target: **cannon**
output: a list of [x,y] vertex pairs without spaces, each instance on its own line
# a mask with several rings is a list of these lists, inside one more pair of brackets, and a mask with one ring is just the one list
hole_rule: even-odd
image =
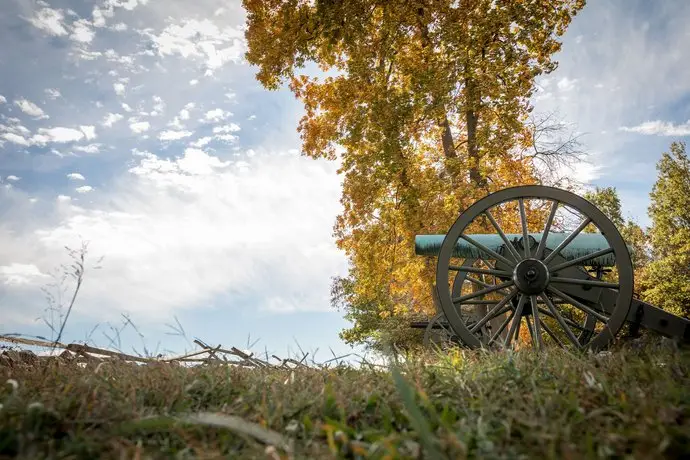
[[415,252],[418,256],[437,257],[434,298],[438,313],[429,321],[411,323],[412,327],[425,328],[425,343],[460,345],[471,348],[499,348],[515,346],[522,326],[528,329],[529,344],[538,349],[551,345],[572,349],[602,350],[609,346],[626,323],[635,331],[641,327],[678,340],[690,341],[690,320],[666,312],[637,298],[633,293],[634,273],[629,248],[611,220],[593,204],[572,192],[553,187],[531,185],[508,188],[489,194],[464,210],[445,235],[416,235]]

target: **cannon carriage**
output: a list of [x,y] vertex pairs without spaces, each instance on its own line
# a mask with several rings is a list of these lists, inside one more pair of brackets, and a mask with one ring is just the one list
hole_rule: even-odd
[[429,321],[411,323],[412,327],[425,329],[425,344],[494,348],[511,347],[517,342],[522,327],[527,329],[531,346],[539,349],[550,344],[566,348],[600,350],[609,346],[627,322],[634,328],[642,327],[672,338],[690,341],[690,321],[667,312],[635,297],[633,293],[634,277],[630,251],[616,227],[602,212],[584,198],[563,189],[533,185],[503,189],[480,199],[463,212],[445,235],[416,235],[415,254],[437,258],[435,289],[436,315]]

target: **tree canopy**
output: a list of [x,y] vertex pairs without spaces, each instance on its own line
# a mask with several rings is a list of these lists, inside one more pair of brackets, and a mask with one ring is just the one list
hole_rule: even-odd
[[415,233],[443,233],[463,208],[487,193],[507,186],[539,182],[531,152],[537,143],[534,127],[529,122],[535,78],[557,68],[552,56],[560,49],[559,39],[576,13],[584,6],[584,0],[548,0],[514,1],[472,0],[349,1],[319,0],[243,0],[248,16],[246,35],[248,45],[247,60],[258,67],[257,79],[267,88],[275,89],[286,83],[306,109],[299,126],[304,156],[340,161],[343,178],[342,211],[333,227],[338,247],[344,250],[350,263],[349,276],[333,281],[334,302],[343,307],[354,326],[341,334],[348,342],[378,340],[388,318],[403,312],[433,310],[432,294],[433,263],[413,256]]
[[670,147],[670,152],[665,152],[657,164],[658,177],[650,194],[651,204],[648,210],[652,223],[649,233],[653,260],[646,268],[642,281],[644,299],[675,314],[690,317],[690,163],[686,151],[686,144],[682,142],[673,142]]
[[652,222],[648,229],[644,229],[631,219],[623,219],[621,209],[621,203],[615,187],[597,188],[593,191],[584,196],[605,213],[618,228],[626,242],[632,250],[632,260],[635,271],[635,292],[644,300],[677,315],[690,317],[690,162],[686,153],[686,143],[673,141],[668,152],[664,152],[656,167],[658,175],[650,196],[649,216]]

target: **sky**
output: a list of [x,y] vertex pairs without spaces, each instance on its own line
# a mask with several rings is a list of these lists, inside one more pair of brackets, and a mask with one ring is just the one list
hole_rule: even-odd
[[[287,88],[267,92],[254,78],[256,70],[245,62],[244,15],[240,0],[99,0],[95,2],[4,0],[0,15],[0,190],[0,332],[49,336],[46,291],[57,298],[55,283],[70,260],[65,247],[78,248],[81,241],[89,241],[84,280],[64,335],[65,341],[90,339],[95,345],[121,347],[124,351],[177,352],[192,348],[195,336],[210,344],[242,347],[258,339],[252,350],[285,356],[303,348],[322,360],[352,351],[337,335],[348,323],[329,305],[331,277],[346,274],[345,255],[335,247],[332,230],[340,205],[341,182],[336,163],[302,157],[296,126],[304,110]],[[690,138],[690,2],[682,0],[656,2],[619,0],[590,2],[574,20],[564,38],[557,71],[539,79],[535,112],[555,112],[578,133],[589,162],[574,167],[573,176],[589,184],[617,187],[625,215],[648,225],[647,209],[657,161],[672,141]],[[170,327],[178,322],[184,327],[185,338]],[[61,302],[69,301],[69,280]],[[125,316],[137,327],[123,326]],[[120,328],[121,344],[114,338]]]

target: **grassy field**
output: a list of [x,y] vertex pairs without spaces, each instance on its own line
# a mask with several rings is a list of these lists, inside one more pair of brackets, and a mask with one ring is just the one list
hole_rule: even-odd
[[508,353],[460,352],[442,357],[429,355],[413,357],[392,368],[347,368],[286,370],[215,367],[187,368],[169,365],[141,366],[108,363],[86,369],[54,361],[29,367],[0,367],[0,457],[5,458],[462,458],[680,458],[690,453],[690,351],[660,344],[630,346],[597,355],[571,355],[555,349],[538,355],[529,351]]

